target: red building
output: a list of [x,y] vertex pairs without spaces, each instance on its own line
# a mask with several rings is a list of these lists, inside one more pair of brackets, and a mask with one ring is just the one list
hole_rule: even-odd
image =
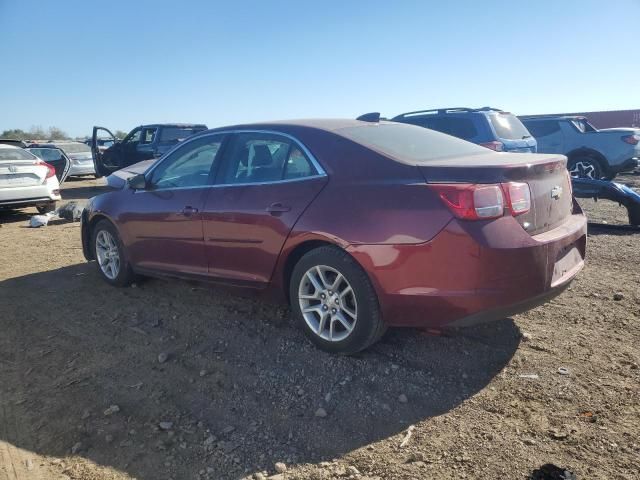
[[586,117],[592,125],[599,129],[621,127],[636,127],[640,128],[640,109],[634,110],[623,110],[609,111],[587,112],[580,112],[560,114],[561,115],[578,115]]

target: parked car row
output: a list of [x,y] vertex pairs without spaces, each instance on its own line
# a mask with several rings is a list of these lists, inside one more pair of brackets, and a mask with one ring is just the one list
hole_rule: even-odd
[[632,128],[621,128],[598,130],[590,124],[586,118],[579,116],[551,115],[525,116],[517,117],[508,112],[489,107],[479,109],[463,108],[452,108],[411,112],[405,113],[392,118],[393,121],[417,125],[439,131],[486,147],[496,151],[530,153],[534,152],[556,154],[562,154],[568,157],[568,168],[573,178],[612,179],[619,173],[631,171],[637,168],[640,157],[640,130]]

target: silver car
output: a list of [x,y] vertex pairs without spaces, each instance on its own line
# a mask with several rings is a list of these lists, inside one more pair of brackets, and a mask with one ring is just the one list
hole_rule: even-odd
[[57,148],[63,151],[71,161],[71,167],[69,172],[69,176],[95,175],[95,170],[90,146],[83,143],[70,141],[68,142],[61,142],[41,143],[30,145],[30,148]]

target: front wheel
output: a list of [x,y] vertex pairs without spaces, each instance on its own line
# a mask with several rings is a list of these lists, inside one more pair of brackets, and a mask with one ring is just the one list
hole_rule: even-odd
[[569,160],[567,167],[571,176],[571,177],[578,178],[601,179],[603,175],[602,168],[597,160],[591,157],[577,157]]
[[107,220],[100,220],[92,231],[92,243],[98,271],[103,279],[112,285],[121,287],[130,285],[134,279],[133,273],[124,255],[124,248],[118,234],[117,230],[113,224]]
[[336,247],[328,246],[314,249],[303,256],[294,268],[290,283],[290,297],[293,310],[301,327],[310,340],[321,349],[332,353],[353,354],[365,349],[380,339],[386,329],[381,314],[376,293],[365,271],[346,252]]

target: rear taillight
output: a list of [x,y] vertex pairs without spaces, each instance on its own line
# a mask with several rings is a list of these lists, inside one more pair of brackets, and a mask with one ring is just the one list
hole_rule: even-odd
[[523,214],[529,211],[531,207],[531,196],[529,187],[527,183],[515,182],[511,182],[502,185],[507,196],[508,202],[512,213],[515,216]]
[[640,135],[636,134],[632,134],[634,135],[630,135],[622,136],[621,138],[624,142],[633,145],[637,145],[640,141]]
[[504,145],[502,142],[498,141],[492,141],[490,142],[480,143],[479,145],[495,151],[500,152],[504,150]]
[[510,182],[502,184],[429,184],[430,188],[436,191],[443,202],[457,218],[467,220],[480,220],[497,218],[503,216],[505,208],[514,216],[528,212],[531,207],[531,198],[528,183]]
[[572,179],[571,175],[567,169],[566,174],[568,185],[570,196],[573,197],[573,188]]
[[48,170],[47,173],[46,177],[47,179],[52,177],[55,176],[55,168],[51,165],[43,161],[39,161],[35,164],[39,165],[46,166]]

